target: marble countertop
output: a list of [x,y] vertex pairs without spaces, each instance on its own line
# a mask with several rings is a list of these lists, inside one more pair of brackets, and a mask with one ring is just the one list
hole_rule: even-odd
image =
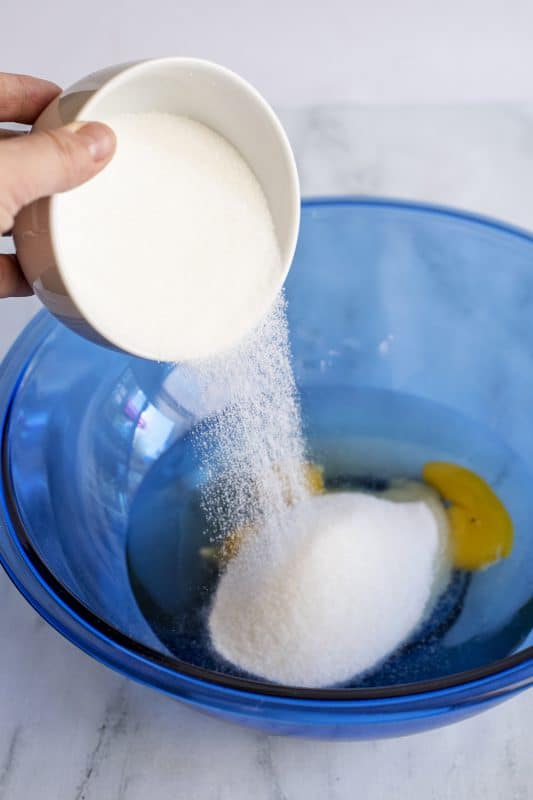
[[[533,691],[526,692],[482,715],[447,728],[403,739],[350,743],[318,742],[271,737],[241,729],[202,715],[146,688],[125,680],[81,653],[44,623],[0,573],[0,747],[0,800],[121,800],[178,800],[250,800],[340,800],[356,797],[372,800],[406,797],[430,800],[526,800],[533,797],[533,762],[531,744],[533,729]],[[533,229],[533,106],[469,106],[441,108],[315,108],[281,113],[297,155],[304,195],[363,194],[416,198],[471,209]],[[0,356],[38,306],[35,300],[2,301],[0,313]]]

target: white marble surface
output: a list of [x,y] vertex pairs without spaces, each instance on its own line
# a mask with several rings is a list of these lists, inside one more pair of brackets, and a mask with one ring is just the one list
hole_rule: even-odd
[[[484,714],[451,727],[408,738],[366,743],[330,743],[275,738],[243,730],[203,716],[144,687],[130,683],[88,658],[50,629],[25,603],[2,572],[0,576],[0,788],[0,800],[120,800],[178,800],[241,800],[322,800],[412,798],[416,800],[526,800],[533,797],[533,691],[529,691]],[[412,197],[465,207],[533,228],[533,107],[450,107],[446,108],[314,109],[282,112],[299,160],[303,190],[306,194],[357,193]],[[0,303],[0,355],[36,307],[35,301],[18,300]]]

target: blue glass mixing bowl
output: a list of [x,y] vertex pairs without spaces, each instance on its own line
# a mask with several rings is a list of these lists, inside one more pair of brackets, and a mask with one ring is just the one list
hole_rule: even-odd
[[[400,441],[411,430],[411,462],[427,437],[436,453],[464,446],[464,459],[500,487],[515,521],[516,541],[511,557],[475,576],[448,626],[439,657],[427,660],[428,648],[407,653],[412,675],[389,668],[351,687],[317,690],[276,686],[216,669],[192,655],[190,662],[178,657],[147,617],[142,591],[131,578],[126,542],[134,500],[151,476],[179,470],[180,459],[169,456],[202,414],[195,392],[179,370],[100,348],[78,338],[43,312],[25,330],[3,363],[0,381],[2,468],[0,520],[0,559],[15,585],[44,618],[84,651],[126,675],[219,716],[271,732],[335,738],[369,738],[405,734],[460,720],[533,684],[533,518],[529,513],[529,469],[533,470],[533,237],[501,224],[444,209],[386,201],[343,199],[305,202],[298,251],[287,285],[295,373],[302,395],[304,416],[325,412],[321,439],[349,440],[349,413],[363,420],[364,434]],[[162,575],[173,554],[160,546],[141,565]],[[179,591],[170,574],[155,587],[162,595]],[[328,409],[331,393],[349,399]],[[350,406],[360,389],[369,402]],[[400,463],[408,451],[398,447],[394,456]]]

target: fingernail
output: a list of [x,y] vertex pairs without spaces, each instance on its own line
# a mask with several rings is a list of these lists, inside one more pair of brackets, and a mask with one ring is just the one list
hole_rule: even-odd
[[94,161],[97,162],[107,159],[114,151],[116,144],[116,139],[112,130],[107,126],[101,123],[93,122],[82,123],[76,122],[65,126],[78,136],[83,139]]

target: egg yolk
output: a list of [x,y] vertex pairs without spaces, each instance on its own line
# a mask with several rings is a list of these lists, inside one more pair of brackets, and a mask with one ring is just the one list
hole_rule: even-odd
[[324,470],[322,466],[314,463],[307,463],[304,468],[304,476],[309,490],[311,494],[319,494],[325,492],[324,474]]
[[424,465],[423,478],[426,483],[436,489],[447,504],[446,511],[450,527],[452,560],[457,569],[474,570],[485,567],[510,554],[513,542],[513,526],[511,518],[504,505],[485,481],[469,469],[452,463],[442,462],[431,462]]

